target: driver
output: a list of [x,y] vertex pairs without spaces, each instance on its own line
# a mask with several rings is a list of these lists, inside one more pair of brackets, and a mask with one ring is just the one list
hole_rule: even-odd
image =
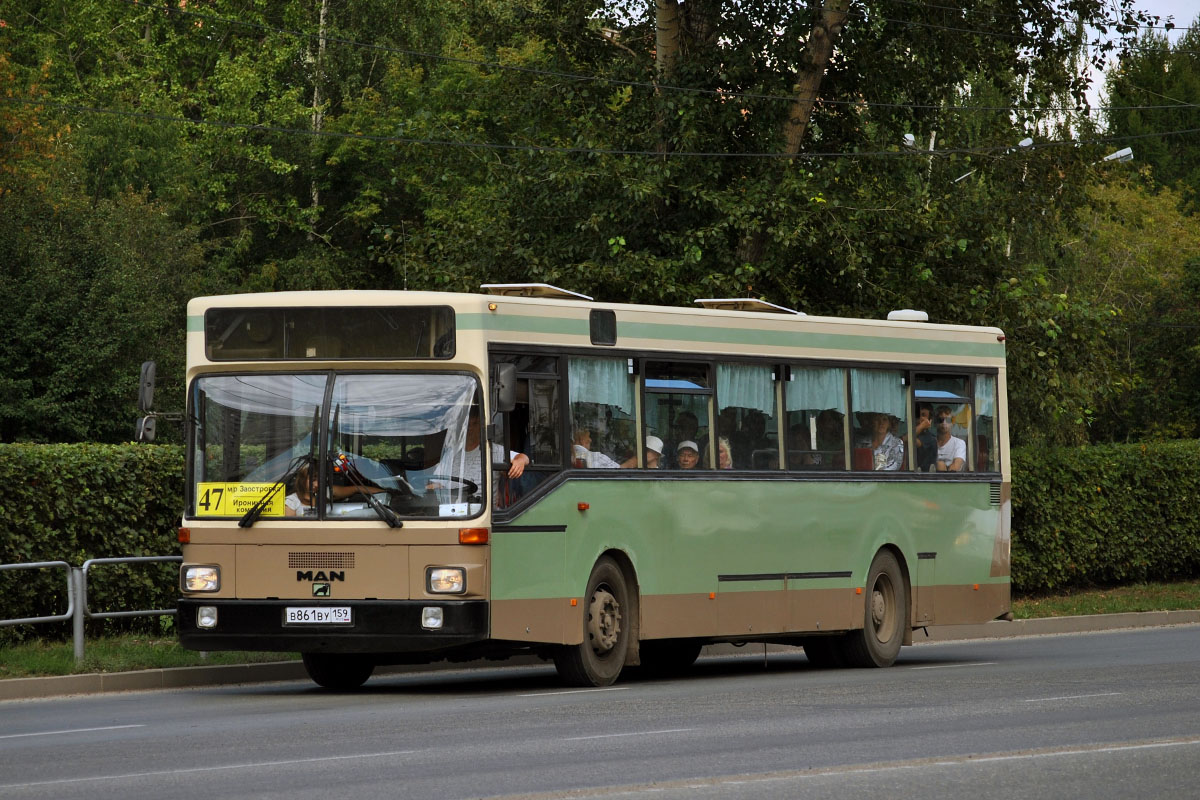
[[[481,439],[480,409],[478,405],[471,405],[469,413],[463,457],[453,457],[451,462],[455,464],[454,469],[444,470],[441,464],[437,469],[441,475],[456,475],[455,470],[461,470],[462,477],[476,479],[482,476]],[[527,455],[514,451],[509,451],[510,467],[507,474],[509,479],[520,478],[530,461]],[[441,485],[434,480],[427,485],[426,490],[440,489]]]

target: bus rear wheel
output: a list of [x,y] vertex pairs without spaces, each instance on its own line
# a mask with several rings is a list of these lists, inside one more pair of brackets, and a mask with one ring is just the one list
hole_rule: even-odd
[[344,654],[314,653],[303,653],[302,658],[304,666],[311,680],[322,687],[337,690],[350,690],[359,688],[369,679],[374,669],[374,664],[364,657]]
[[900,651],[908,621],[908,603],[903,573],[894,553],[883,549],[875,557],[868,572],[863,629],[849,632],[843,644],[842,653],[847,665],[859,667],[887,667],[893,664]]
[[578,686],[607,686],[616,681],[625,663],[630,643],[630,594],[625,576],[617,563],[610,558],[604,556],[595,564],[588,582],[584,601],[583,640],[580,645],[560,647],[554,655],[555,668],[565,683]]

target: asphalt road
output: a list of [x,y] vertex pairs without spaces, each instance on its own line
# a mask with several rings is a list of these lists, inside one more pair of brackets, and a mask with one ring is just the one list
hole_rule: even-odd
[[896,667],[885,670],[816,670],[799,653],[704,659],[686,679],[632,680],[601,690],[563,690],[548,666],[376,677],[360,693],[331,693],[302,682],[0,702],[0,798],[287,798],[470,798],[474,797],[851,798],[879,792],[894,797],[951,798],[1076,797],[1094,800],[1140,796],[1200,797],[1195,765],[1200,757],[1200,625],[1119,632],[943,643],[905,649]]

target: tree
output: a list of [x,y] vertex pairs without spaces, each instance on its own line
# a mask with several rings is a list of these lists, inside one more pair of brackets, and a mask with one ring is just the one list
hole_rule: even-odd
[[[1191,213],[1200,212],[1200,132],[1196,132],[1195,106],[1200,103],[1200,17],[1196,18],[1188,31],[1172,45],[1165,36],[1149,30],[1106,76],[1108,103],[1113,107],[1108,113],[1110,133],[1115,136],[1137,136],[1136,151],[1138,161],[1150,165],[1154,185],[1180,188],[1185,206]],[[1155,133],[1190,131],[1157,137]]]

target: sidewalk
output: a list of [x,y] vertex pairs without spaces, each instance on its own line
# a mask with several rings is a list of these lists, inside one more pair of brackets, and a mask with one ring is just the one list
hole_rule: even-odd
[[[307,680],[303,665],[298,661],[257,664],[187,667],[116,673],[99,673],[54,677],[16,678],[0,680],[0,701],[86,694]],[[920,629],[913,634],[914,645],[952,641],[1040,635],[1071,634],[1200,623],[1200,610],[1164,611],[990,622],[980,625],[929,627],[927,636]],[[471,669],[483,666],[524,666],[548,663],[533,657],[522,657],[498,662],[440,663],[428,665],[381,667],[376,671],[379,675]],[[746,651],[729,645],[713,645],[704,648],[700,657],[740,654]],[[767,647],[769,652],[796,652],[795,648],[780,645]]]

